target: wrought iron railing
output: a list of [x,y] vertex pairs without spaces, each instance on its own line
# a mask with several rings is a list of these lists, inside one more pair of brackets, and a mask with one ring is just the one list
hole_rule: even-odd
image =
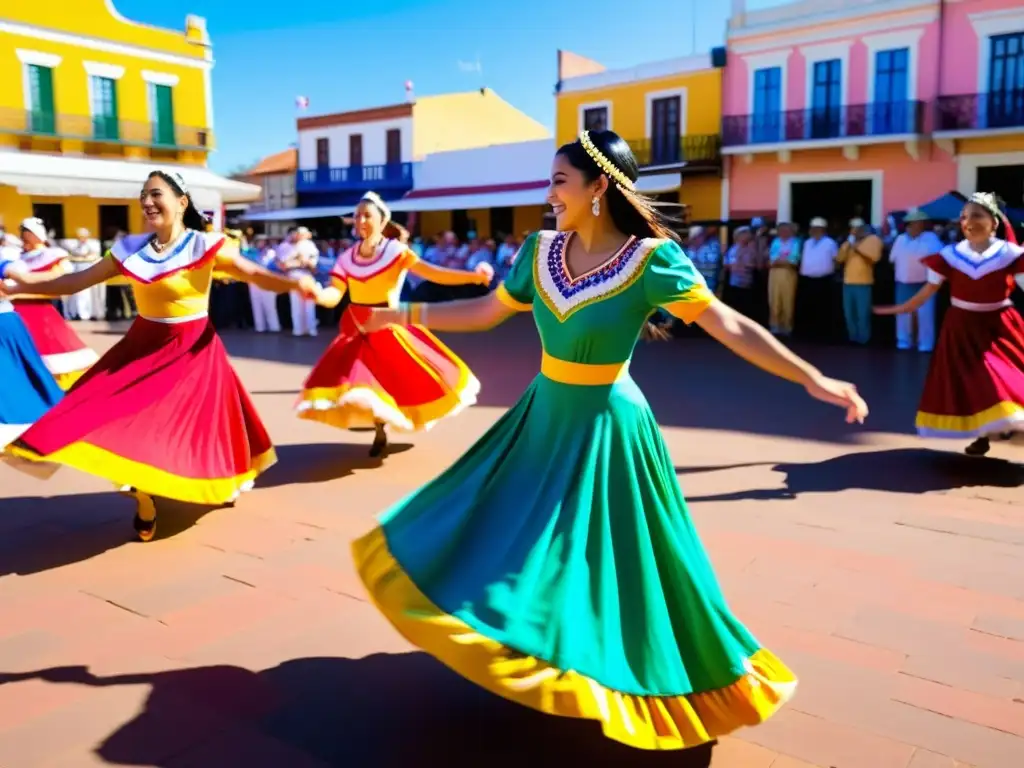
[[335,167],[320,167],[312,169],[302,169],[297,172],[296,187],[298,192],[376,189],[412,188],[413,180],[413,163],[395,163],[388,164]]
[[1024,88],[980,94],[968,94],[941,96],[936,101],[936,131],[960,131],[1024,127]]
[[924,132],[926,112],[922,101],[901,101],[850,105],[841,105],[755,114],[727,116],[723,118],[723,145],[734,146],[834,139],[920,134]]
[[92,116],[58,113],[42,110],[28,110],[0,108],[0,133],[36,137],[138,146],[176,150],[212,150],[212,133],[207,129],[168,123],[123,120],[113,116],[97,115]]
[[670,137],[658,137],[630,140],[629,143],[641,168],[684,164],[691,166],[716,166],[721,160],[721,144],[720,137],[716,135],[686,135]]

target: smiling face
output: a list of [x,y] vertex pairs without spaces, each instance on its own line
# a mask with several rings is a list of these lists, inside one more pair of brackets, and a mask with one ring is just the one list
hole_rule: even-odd
[[986,241],[994,235],[997,226],[994,216],[984,207],[976,203],[967,203],[961,212],[960,225],[965,236],[968,240],[977,242]]
[[176,222],[181,220],[188,204],[188,196],[180,195],[161,176],[152,176],[145,183],[140,198],[144,218],[148,227],[153,230],[169,229]]
[[556,228],[561,231],[577,230],[586,217],[592,216],[592,205],[594,196],[603,198],[603,193],[608,185],[603,176],[591,182],[587,182],[582,172],[570,164],[565,155],[557,154],[553,162],[550,184],[547,201],[552,207],[556,220]]
[[364,201],[359,203],[355,213],[353,226],[357,236],[363,240],[368,240],[375,236],[380,234],[383,226],[383,218],[379,209],[374,205],[368,202]]

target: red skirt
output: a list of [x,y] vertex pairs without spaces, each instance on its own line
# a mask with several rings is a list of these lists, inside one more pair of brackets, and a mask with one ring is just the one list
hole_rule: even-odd
[[1013,431],[1024,432],[1024,320],[1014,307],[988,312],[969,311],[954,306],[947,312],[917,413],[916,424],[919,435],[931,437],[972,438]]
[[18,299],[13,302],[16,311],[21,318],[48,369],[62,389],[67,390],[98,360],[97,354],[86,345],[58,312],[49,299]]
[[475,403],[481,385],[463,361],[429,331],[419,326],[392,326],[367,334],[360,333],[347,309],[342,317],[339,334],[316,365],[305,382],[296,407],[300,418],[318,421],[340,428],[369,427],[379,422],[403,431],[427,430],[437,421]]
[[6,450],[15,466],[37,475],[40,463],[52,470],[63,464],[155,496],[200,504],[218,505],[231,501],[276,460],[272,443],[251,401],[230,364],[225,350],[207,317],[177,324],[160,323],[140,318],[135,320],[125,337],[106,353],[60,401]]

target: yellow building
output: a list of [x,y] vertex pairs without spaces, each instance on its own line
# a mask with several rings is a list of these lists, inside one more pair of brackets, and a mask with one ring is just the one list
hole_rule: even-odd
[[219,221],[224,203],[257,198],[259,188],[220,177],[206,169],[207,158],[214,145],[211,75],[213,59],[204,19],[190,15],[181,30],[161,29],[129,21],[118,14],[111,0],[2,0],[0,11],[0,169],[0,222],[12,229],[23,218],[34,215],[43,219],[58,239],[72,236],[79,227],[108,240],[119,230],[138,231],[142,225],[139,207],[133,204],[148,173],[155,167],[172,168],[182,173],[198,206]]
[[718,50],[703,54],[650,63],[611,71],[597,62],[566,51],[559,51],[556,97],[556,138],[559,145],[573,141],[582,129],[614,131],[631,145],[641,169],[640,189],[667,202],[683,203],[691,221],[716,221],[723,217],[720,139],[723,54]]

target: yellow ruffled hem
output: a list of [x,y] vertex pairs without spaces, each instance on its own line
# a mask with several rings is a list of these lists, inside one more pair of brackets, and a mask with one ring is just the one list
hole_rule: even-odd
[[182,477],[158,468],[125,458],[85,442],[77,442],[45,456],[17,444],[7,446],[5,454],[31,463],[67,466],[110,481],[119,487],[131,486],[149,495],[200,505],[218,505],[234,501],[242,491],[250,489],[256,477],[278,461],[273,448],[252,459],[250,470],[237,476],[222,478],[201,478]]
[[1024,420],[1024,407],[1014,402],[1008,401],[1003,401],[981,412],[967,416],[938,415],[918,410],[916,417],[916,428],[939,432],[961,432],[967,434],[974,433],[991,425],[1016,418]]
[[359,574],[380,611],[408,641],[424,650],[467,679],[499,696],[547,714],[598,721],[607,737],[631,747],[649,750],[678,750],[702,745],[744,726],[753,726],[766,720],[794,695],[797,683],[794,674],[771,652],[762,648],[746,661],[746,674],[724,689],[679,696],[638,696],[614,691],[576,672],[559,670],[539,659],[526,656],[480,634],[457,618],[443,612],[423,595],[390,553],[383,530],[378,527],[351,545]]
[[66,392],[86,373],[88,369],[60,374],[52,374],[54,379],[59,387]]

